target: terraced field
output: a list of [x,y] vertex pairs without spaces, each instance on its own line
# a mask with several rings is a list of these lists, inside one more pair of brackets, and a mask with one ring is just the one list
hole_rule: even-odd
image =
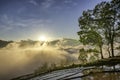
[[[83,75],[82,72],[83,68],[74,68],[70,69],[66,69],[62,70],[54,71],[45,75],[40,76],[30,79],[31,80],[65,80],[75,77],[82,76]],[[73,80],[82,80],[80,78],[76,78],[74,79],[70,79]]]
[[[81,67],[68,69],[61,70],[50,72],[52,73],[48,73],[44,75],[42,75],[28,80],[120,80],[120,65],[116,65],[115,68],[116,68],[116,72],[112,71],[113,72],[108,72],[114,69],[114,67],[109,67],[111,66],[107,67],[109,66],[101,66],[105,72],[103,73],[95,73],[95,75],[90,74],[92,75],[87,75],[87,76],[81,72],[84,70],[89,70],[94,68],[95,70],[95,67],[84,67],[86,68]],[[101,79],[98,78],[102,77],[101,78]],[[87,77],[82,77],[85,76]]]

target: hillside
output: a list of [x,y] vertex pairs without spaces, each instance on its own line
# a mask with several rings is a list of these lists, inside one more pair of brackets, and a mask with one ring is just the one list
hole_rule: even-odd
[[80,42],[78,40],[72,39],[65,38],[61,39],[55,40],[48,42],[50,46],[73,46],[71,47],[76,46],[80,45]]
[[0,48],[6,47],[7,45],[13,42],[14,41],[8,41],[0,40]]
[[94,78],[92,79],[95,80],[100,78],[95,76],[101,75],[101,79],[100,80],[104,79],[105,80],[107,79],[110,80],[109,75],[113,76],[112,77],[112,80],[116,79],[120,79],[120,57],[118,56],[119,57],[111,58],[103,59],[98,61],[92,62],[94,63],[88,63],[84,65],[78,65],[80,64],[74,65],[72,65],[68,67],[65,67],[61,69],[57,70],[58,69],[48,72],[50,71],[36,75],[34,73],[32,74],[25,75],[17,78],[11,79],[14,80],[79,80],[83,79],[81,80],[87,79],[91,80],[90,77]]

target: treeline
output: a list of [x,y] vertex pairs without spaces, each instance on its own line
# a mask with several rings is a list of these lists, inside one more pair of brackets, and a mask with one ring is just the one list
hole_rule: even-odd
[[[19,42],[15,42],[21,45],[18,46],[20,47],[25,47],[30,46],[28,47],[33,46],[39,41],[34,41],[29,39],[27,40],[22,40]],[[0,48],[3,48],[7,46],[8,44],[13,43],[16,41],[10,41],[0,40]],[[42,44],[42,43],[41,42],[41,44]]]
[[8,44],[14,42],[12,41],[8,41],[0,40],[0,48],[6,47]]
[[[83,11],[82,16],[79,18],[78,23],[79,21],[80,32],[79,30],[78,34],[80,38],[80,42],[81,42],[85,45],[89,45],[97,47],[98,53],[100,53],[101,57],[101,59],[103,59],[105,54],[104,52],[103,54],[103,45],[107,45],[107,50],[106,50],[110,58],[111,57],[115,57],[115,43],[119,43],[120,41],[120,0],[113,0],[111,1],[105,2],[107,1],[105,1],[98,4],[93,8],[95,9]],[[80,50],[80,54],[79,59],[83,60],[83,62],[84,62],[86,58],[86,53],[88,53],[84,50]],[[119,47],[118,48],[119,50]]]

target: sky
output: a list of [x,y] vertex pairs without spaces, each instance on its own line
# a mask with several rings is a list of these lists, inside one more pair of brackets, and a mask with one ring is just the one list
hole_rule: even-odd
[[79,30],[78,22],[78,18],[81,16],[83,11],[89,9],[93,9],[95,5],[105,0],[0,0],[0,39],[5,40],[23,40],[27,39],[38,40],[39,37],[44,35],[45,36],[49,39],[67,38],[71,38],[78,39],[79,35],[78,37],[77,33]]

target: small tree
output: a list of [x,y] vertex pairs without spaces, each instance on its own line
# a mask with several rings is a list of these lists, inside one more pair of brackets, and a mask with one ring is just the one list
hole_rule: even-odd
[[[78,59],[82,62],[80,63],[85,63],[89,61],[87,60],[92,61],[97,60],[95,59],[99,57],[98,56],[99,51],[96,49],[90,49],[86,50],[83,48],[79,50],[79,54],[80,52]],[[88,55],[91,55],[89,59],[88,60]]]
[[48,63],[46,61],[45,63],[36,69],[34,73],[37,74],[38,74],[48,71]]
[[78,59],[79,59],[81,63],[86,63],[87,61],[87,57],[88,57],[86,52],[85,52],[84,48],[83,48],[79,50],[79,54],[80,52]]

